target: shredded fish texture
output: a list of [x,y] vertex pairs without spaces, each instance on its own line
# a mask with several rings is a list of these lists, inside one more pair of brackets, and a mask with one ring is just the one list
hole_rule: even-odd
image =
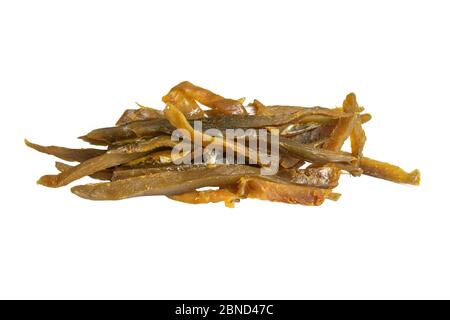
[[[316,106],[310,107],[290,105],[266,105],[257,99],[245,106],[244,98],[236,99],[227,98],[184,80],[172,88],[162,97],[165,107],[156,109],[137,104],[138,108],[125,110],[112,127],[94,129],[79,138],[98,148],[70,148],[55,146],[44,146],[24,140],[27,147],[76,164],[56,162],[55,166],[59,173],[42,176],[37,183],[52,188],[62,187],[87,176],[102,182],[73,186],[70,190],[80,197],[91,200],[117,200],[141,196],[163,196],[176,201],[191,204],[198,204],[222,202],[231,209],[240,201],[247,198],[312,206],[317,206],[328,200],[337,201],[341,195],[335,191],[343,172],[356,177],[365,175],[403,184],[420,185],[420,173],[418,168],[409,172],[395,165],[366,157],[364,150],[367,139],[363,126],[373,117],[358,104],[355,93],[348,93],[340,107],[327,108]],[[349,140],[350,151],[342,150]]]

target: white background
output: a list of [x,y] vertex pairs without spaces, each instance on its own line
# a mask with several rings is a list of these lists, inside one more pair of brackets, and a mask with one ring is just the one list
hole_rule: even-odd
[[[0,242],[0,298],[268,298],[450,298],[450,221],[448,203],[449,56],[449,11],[446,1],[271,1],[1,1],[0,8],[0,99],[2,122]],[[342,193],[341,199],[316,208],[250,200],[243,201],[233,210],[218,204],[191,206],[159,197],[146,197],[114,202],[90,202],[71,194],[69,188],[50,189],[34,184],[41,174],[54,173],[53,158],[24,147],[23,138],[39,143],[79,147],[87,145],[75,138],[94,128],[112,125],[124,109],[136,102],[162,108],[161,96],[181,80],[188,80],[231,98],[257,98],[267,104],[288,104],[338,106],[351,90],[374,119],[365,126],[368,139],[365,155],[398,164],[406,169],[421,168],[422,182],[420,187],[400,185],[368,177],[354,178],[344,177],[336,191]]]

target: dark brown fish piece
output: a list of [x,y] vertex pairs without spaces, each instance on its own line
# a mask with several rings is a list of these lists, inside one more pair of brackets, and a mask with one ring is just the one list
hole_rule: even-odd
[[298,156],[301,159],[311,162],[327,163],[328,162],[340,162],[349,163],[355,160],[355,158],[346,154],[341,153],[311,146],[304,144],[300,144],[293,140],[287,138],[279,137],[279,141],[280,147],[288,151],[290,154]]
[[94,200],[115,200],[133,197],[151,195],[169,195],[180,194],[204,187],[222,187],[234,184],[243,176],[259,175],[260,169],[248,166],[238,165],[228,165],[230,166],[207,167],[202,167],[181,171],[170,171],[140,176],[104,183],[92,184],[76,186],[72,188],[72,192],[83,198]]
[[122,164],[138,158],[149,152],[161,147],[172,146],[176,143],[166,136],[162,136],[148,140],[126,145],[117,149],[109,150],[105,153],[99,156],[87,160],[57,175],[45,175],[38,180],[38,183],[48,187],[60,187],[68,184],[76,180],[102,170]]
[[[171,171],[176,172],[190,170],[194,168],[206,167],[209,165],[203,164],[188,164],[176,165],[171,164],[162,166],[136,167],[131,168],[129,167],[119,167],[115,169],[112,175],[111,180],[113,181],[131,178],[141,176]],[[217,167],[222,165],[213,165],[210,167]]]
[[[278,126],[290,123],[302,123],[302,117],[317,115],[323,116],[330,120],[332,119],[345,118],[351,116],[351,114],[319,107],[305,109],[289,114],[279,114],[266,116],[250,115],[220,115],[202,119],[201,121],[203,130],[212,129],[224,130],[229,129],[246,128],[262,128],[272,126]],[[154,119],[148,120],[136,121],[119,126],[96,129],[79,138],[94,145],[106,145],[114,143],[118,141],[146,137],[151,137],[162,133],[169,134],[175,129],[167,119]],[[189,125],[194,126],[193,120],[189,120]]]
[[100,156],[106,152],[106,150],[94,149],[95,148],[74,149],[56,146],[44,146],[32,143],[25,139],[25,144],[29,147],[37,151],[51,155],[59,158],[63,160],[70,161],[82,162],[94,157]]
[[[89,176],[94,179],[100,180],[111,181],[113,173],[113,170],[109,169],[105,169],[105,170],[98,171],[90,175]],[[63,172],[71,168],[73,168],[73,166],[60,162],[55,162],[55,167],[61,172]]]

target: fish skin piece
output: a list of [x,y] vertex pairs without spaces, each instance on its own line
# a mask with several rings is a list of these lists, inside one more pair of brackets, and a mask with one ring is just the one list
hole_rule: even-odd
[[234,203],[239,201],[240,197],[235,193],[227,189],[220,189],[216,190],[209,190],[197,191],[197,190],[175,195],[167,196],[173,200],[191,204],[201,204],[222,202],[223,201],[226,207],[230,208],[234,208]]
[[[298,185],[284,183],[280,183],[259,177],[244,177],[239,180],[237,194],[244,198],[253,198],[278,202],[282,202],[294,204],[299,204],[311,206],[316,206],[321,205],[328,196],[333,193],[331,189],[322,189],[313,187]],[[335,195],[332,195],[332,199],[334,199]]]
[[363,170],[363,174],[382,179],[387,180],[398,183],[409,184],[419,186],[421,178],[420,171],[416,169],[410,172],[408,172],[401,168],[392,164],[376,160],[366,157],[362,157],[359,164],[362,170]]

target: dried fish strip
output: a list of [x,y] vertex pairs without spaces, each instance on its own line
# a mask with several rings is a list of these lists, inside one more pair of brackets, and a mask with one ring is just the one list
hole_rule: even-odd
[[64,171],[57,175],[46,175],[41,177],[38,181],[38,183],[48,187],[60,187],[68,184],[76,180],[102,170],[122,164],[138,158],[149,152],[161,147],[174,146],[176,143],[166,136],[161,136],[149,140],[126,145],[117,149],[109,150],[105,153],[99,156],[87,160],[78,165]]
[[111,182],[76,186],[72,188],[72,192],[83,198],[94,200],[115,200],[133,197],[151,195],[171,195],[183,193],[204,187],[224,187],[235,183],[244,176],[259,175],[259,169],[253,167],[236,165],[221,167],[205,167],[193,168],[183,171],[170,171],[158,173],[118,180]]
[[52,155],[66,161],[82,162],[94,157],[100,156],[106,152],[106,150],[94,149],[95,148],[78,149],[74,149],[56,146],[42,146],[31,142],[25,139],[25,143],[28,147],[32,148],[37,151],[51,155]]

